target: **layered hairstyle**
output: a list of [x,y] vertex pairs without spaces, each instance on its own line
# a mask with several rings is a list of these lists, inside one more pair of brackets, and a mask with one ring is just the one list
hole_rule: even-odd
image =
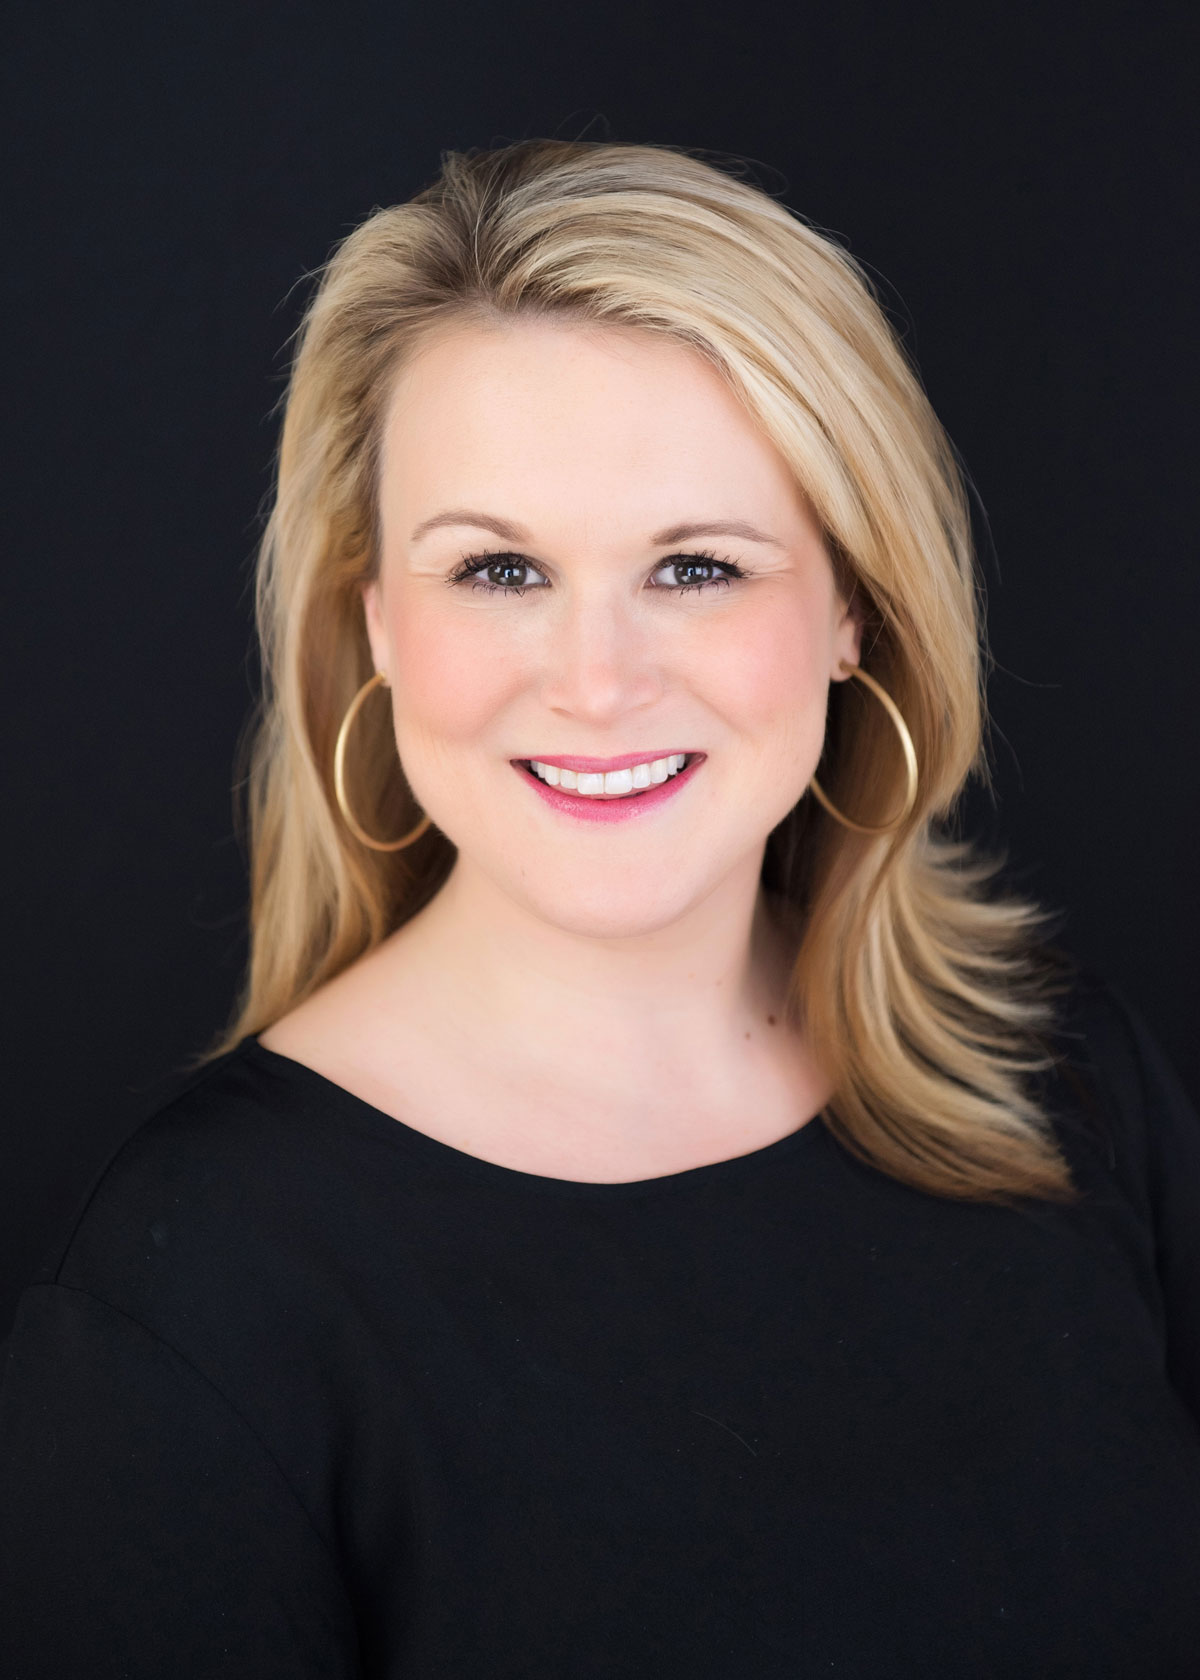
[[[256,595],[265,684],[246,779],[251,860],[251,955],[243,997],[220,1051],[265,1028],[414,915],[446,881],[456,848],[433,826],[401,853],[368,851],[344,826],[334,797],[333,760],[339,721],[372,668],[361,595],[380,563],[378,481],[384,411],[397,373],[430,333],[454,324],[533,317],[634,327],[681,341],[712,364],[789,467],[820,524],[842,593],[855,596],[864,621],[862,667],[889,691],[907,722],[919,759],[919,796],[902,825],[881,837],[845,828],[807,792],[766,840],[761,882],[794,942],[789,1012],[811,1038],[835,1084],[825,1121],[852,1152],[885,1173],[935,1195],[981,1201],[1071,1197],[1072,1181],[1037,1093],[1054,1015],[1054,983],[1039,943],[1045,913],[996,887],[996,866],[957,835],[951,819],[969,776],[987,777],[981,600],[964,485],[953,451],[866,276],[846,251],[740,175],[675,147],[535,140],[488,151],[446,153],[438,179],[408,202],[376,211],[344,239],[324,267],[296,338],[278,455],[277,487],[261,548]],[[907,779],[897,736],[884,708],[855,682],[833,684],[819,780],[828,796],[858,823],[880,825],[902,805]],[[382,706],[355,723],[353,807],[373,834],[402,834],[417,820]]]

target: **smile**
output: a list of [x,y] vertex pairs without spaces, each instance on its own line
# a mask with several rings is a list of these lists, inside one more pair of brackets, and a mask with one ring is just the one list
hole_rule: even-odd
[[563,789],[585,798],[603,798],[622,797],[663,783],[683,769],[690,755],[679,753],[650,760],[646,760],[605,772],[580,770],[538,760],[526,761],[530,770],[549,786]]
[[[514,768],[550,808],[564,815],[589,821],[612,822],[649,814],[678,795],[705,763],[706,754],[673,753],[642,760],[628,759],[615,770],[573,769],[566,764],[535,760],[513,760]],[[574,764],[594,765],[599,761],[575,759]]]

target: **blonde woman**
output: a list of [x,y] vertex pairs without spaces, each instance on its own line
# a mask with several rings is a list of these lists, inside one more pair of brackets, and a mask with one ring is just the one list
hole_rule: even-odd
[[964,493],[950,448],[867,285],[847,254],[747,182],[670,148],[538,142],[448,158],[434,186],[354,230],[327,266],[297,342],[258,593],[267,684],[251,773],[253,960],[236,1022],[203,1073],[108,1163],[66,1243],[22,1297],[3,1389],[8,1674],[40,1676],[506,1678],[1195,1676],[1200,1642],[1200,1124],[1143,1025],[1108,992],[1050,961],[1038,910],[1003,894],[950,824],[965,779],[982,765],[981,631]]

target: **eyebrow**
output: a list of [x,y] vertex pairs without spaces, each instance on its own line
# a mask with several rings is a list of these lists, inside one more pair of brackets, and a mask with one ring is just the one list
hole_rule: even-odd
[[[737,537],[762,544],[782,548],[786,545],[779,539],[761,531],[750,523],[738,520],[703,520],[673,525],[653,535],[650,540],[651,546],[662,547],[699,537],[712,536]],[[412,532],[410,542],[415,543],[432,530],[449,526],[470,526],[490,531],[505,541],[530,543],[530,533],[514,522],[476,510],[457,508],[440,513],[419,523]]]

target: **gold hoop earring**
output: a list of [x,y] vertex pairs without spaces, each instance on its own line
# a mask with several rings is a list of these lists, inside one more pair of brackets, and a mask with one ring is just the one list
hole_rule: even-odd
[[389,852],[408,846],[420,837],[430,825],[431,818],[425,814],[419,823],[405,835],[395,841],[385,842],[374,839],[363,830],[350,810],[345,784],[345,754],[350,729],[365,699],[379,685],[387,686],[385,674],[377,671],[357,692],[347,709],[338,732],[334,754],[334,787],[338,806],[348,829],[362,844],[376,851]]
[[848,818],[833,805],[819,785],[814,774],[809,785],[821,805],[839,822],[851,830],[868,835],[882,835],[891,833],[901,826],[915,805],[918,792],[918,764],[912,736],[898,707],[882,686],[859,666],[849,666],[842,660],[842,668],[849,676],[857,678],[874,693],[884,707],[899,736],[905,760],[907,779],[905,798],[899,814],[887,824],[873,826],[860,824]]

